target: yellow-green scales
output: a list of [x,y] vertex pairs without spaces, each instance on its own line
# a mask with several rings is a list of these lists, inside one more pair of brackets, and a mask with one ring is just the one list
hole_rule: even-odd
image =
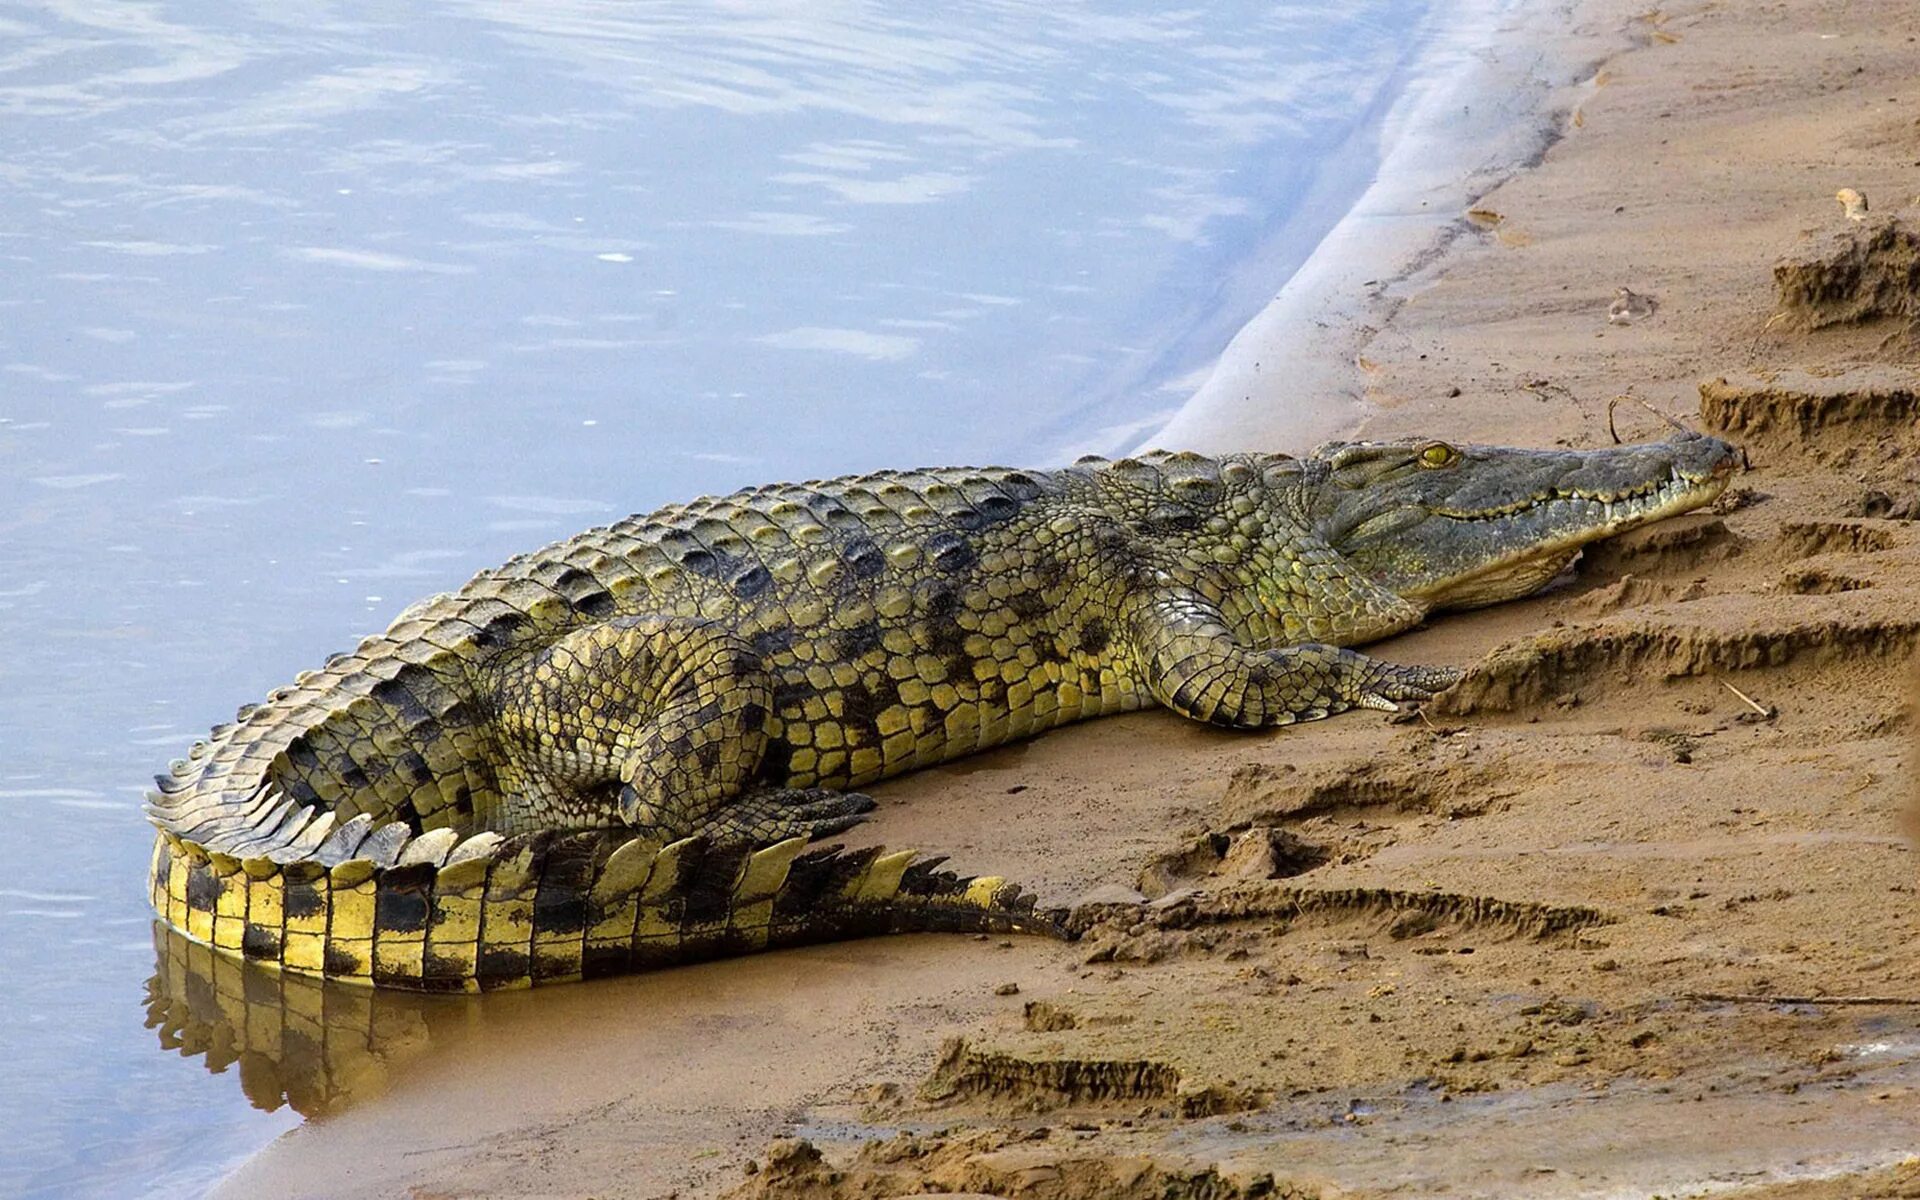
[[389,629],[246,709],[162,777],[148,809],[159,830],[151,882],[155,907],[169,925],[214,948],[313,974],[389,985],[459,990],[578,978],[787,943],[917,928],[1046,929],[1055,921],[998,879],[961,879],[903,852],[807,850],[807,841],[855,824],[873,803],[850,789],[1085,718],[1161,703],[1195,719],[1252,729],[1424,697],[1456,677],[1450,669],[1396,667],[1341,648],[1409,628],[1435,607],[1483,603],[1540,587],[1592,538],[1704,502],[1722,487],[1731,449],[1709,438],[1603,451],[1529,452],[1417,442],[1325,446],[1313,456],[1159,454],[1050,471],[949,468],[764,487],[629,518],[520,557],[405,611]]

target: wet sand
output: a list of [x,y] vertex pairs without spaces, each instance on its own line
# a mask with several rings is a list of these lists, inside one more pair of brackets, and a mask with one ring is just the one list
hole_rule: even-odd
[[[1920,1195],[1920,866],[1910,834],[1908,666],[1920,628],[1920,387],[1912,322],[1893,289],[1842,324],[1777,304],[1773,266],[1879,238],[1920,183],[1920,16],[1906,3],[1794,0],[1773,6],[1576,4],[1560,45],[1572,83],[1551,95],[1553,141],[1535,164],[1474,199],[1401,277],[1374,281],[1351,329],[1344,376],[1371,431],[1538,445],[1605,443],[1610,399],[1624,395],[1741,440],[1753,464],[1722,508],[1649,529],[1589,554],[1572,582],[1530,602],[1446,618],[1377,649],[1386,658],[1476,665],[1468,681],[1409,723],[1361,713],[1263,736],[1220,734],[1157,712],[1104,721],[889,785],[861,839],[952,853],[956,867],[1019,878],[1056,902],[1132,888],[1163,903],[1080,944],[922,937],[866,942],[424,1010],[402,997],[302,1018],[332,1036],[309,1066],[332,1082],[302,1093],[317,1115],[230,1178],[223,1195],[884,1197],[933,1192],[1043,1197],[1330,1195]],[[192,1043],[272,1064],[258,1037],[227,1044],[280,1008],[239,973],[195,984],[185,961],[178,995],[156,1001]],[[1265,372],[1219,436],[1278,449],[1300,430],[1282,379]],[[1633,401],[1611,414],[1624,438],[1659,437],[1660,418]],[[1850,223],[1833,196],[1843,186],[1868,194],[1871,220]],[[1622,286],[1653,300],[1613,323],[1608,310]]]

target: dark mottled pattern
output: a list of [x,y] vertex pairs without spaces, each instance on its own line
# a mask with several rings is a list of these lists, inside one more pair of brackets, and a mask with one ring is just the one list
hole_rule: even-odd
[[1452,669],[1392,666],[1345,648],[1410,627],[1432,611],[1519,596],[1549,581],[1586,541],[1707,502],[1723,488],[1734,451],[1709,438],[1592,451],[1521,451],[1417,441],[1328,445],[1303,461],[1272,454],[1152,454],[1049,471],[949,467],[767,486],[638,515],[521,556],[403,612],[390,628],[238,713],[159,780],[148,810],[162,832],[152,875],[154,904],[168,924],[219,949],[310,973],[420,987],[515,986],[886,927],[1019,927],[1018,891],[873,854],[798,855],[785,847],[853,825],[872,804],[850,789],[1079,720],[1156,704],[1217,726],[1262,728],[1423,697],[1457,677]]

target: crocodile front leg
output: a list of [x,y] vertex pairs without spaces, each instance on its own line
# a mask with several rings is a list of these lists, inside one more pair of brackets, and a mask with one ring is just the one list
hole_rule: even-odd
[[1219,609],[1197,593],[1177,592],[1153,596],[1140,605],[1131,623],[1133,643],[1151,694],[1164,705],[1189,718],[1227,727],[1260,728],[1323,718],[1356,706],[1397,711],[1400,701],[1423,700],[1456,681],[1463,673],[1452,667],[1399,667],[1341,647],[1310,643],[1268,650],[1249,649],[1238,642]]
[[715,623],[682,617],[632,616],[574,630],[505,674],[498,685],[498,720],[513,766],[506,808],[490,824],[505,833],[534,828],[626,826],[666,842],[701,833],[721,841],[773,842],[796,836],[821,837],[850,827],[875,806],[864,794],[762,786],[759,781],[773,681],[748,643]]

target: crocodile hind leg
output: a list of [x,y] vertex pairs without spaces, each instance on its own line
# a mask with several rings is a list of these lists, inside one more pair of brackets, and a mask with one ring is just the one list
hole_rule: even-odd
[[1458,680],[1462,673],[1453,667],[1403,667],[1335,646],[1309,643],[1268,650],[1249,649],[1238,642],[1218,609],[1197,594],[1163,595],[1141,608],[1133,620],[1134,648],[1144,669],[1149,690],[1160,703],[1189,718],[1227,727],[1260,728],[1318,719],[1356,707],[1397,711],[1400,702],[1424,700]]
[[498,721],[513,764],[502,783],[509,795],[492,825],[505,833],[545,828],[625,826],[666,841],[702,833],[723,841],[772,842],[795,836],[825,836],[856,824],[874,803],[862,794],[759,785],[773,685],[771,677],[749,644],[715,623],[680,617],[633,616],[574,630],[504,674],[498,685]]

